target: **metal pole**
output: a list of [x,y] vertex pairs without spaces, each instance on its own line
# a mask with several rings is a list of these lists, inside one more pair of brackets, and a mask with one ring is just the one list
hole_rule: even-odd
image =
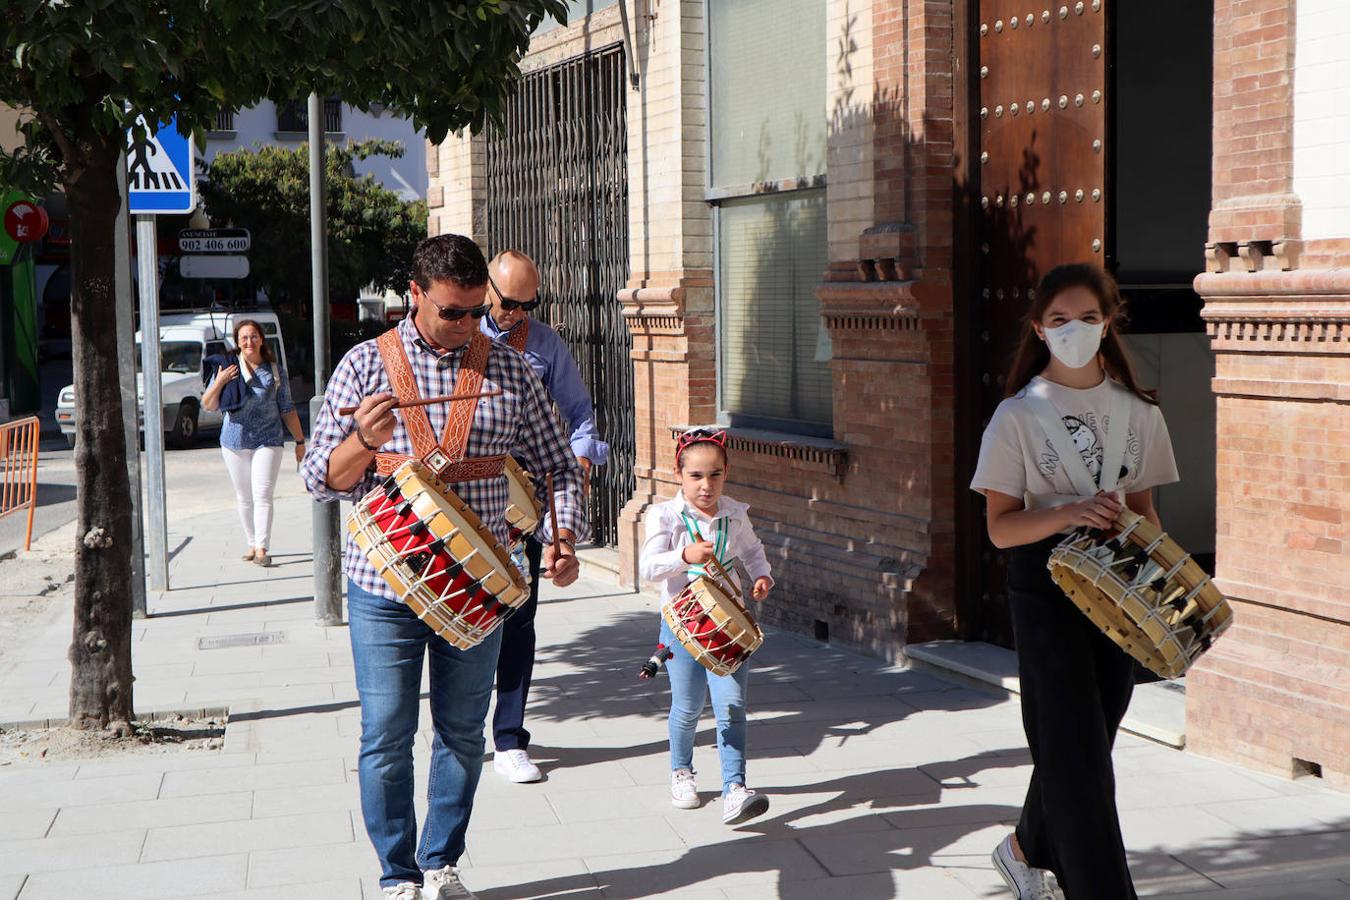
[[164,434],[161,388],[158,294],[158,274],[155,217],[151,215],[136,215],[136,226],[144,403],[143,430],[147,461],[147,498],[148,526],[146,536],[149,582],[151,590],[169,590],[165,488]]
[[[308,123],[311,226],[310,230],[311,248],[315,392],[310,407],[311,429],[318,418],[330,369],[329,336],[329,309],[326,228],[326,198],[324,178],[324,115],[322,100],[317,93],[311,93],[308,100]],[[338,514],[338,503],[315,501],[312,506],[315,618],[319,625],[338,625],[342,624]]]
[[118,176],[121,211],[115,234],[115,293],[117,340],[125,449],[132,506],[131,536],[132,606],[134,619],[147,617],[145,556],[136,377],[134,329],[135,296],[132,289],[130,236],[129,231],[126,164],[124,153],[118,165]]

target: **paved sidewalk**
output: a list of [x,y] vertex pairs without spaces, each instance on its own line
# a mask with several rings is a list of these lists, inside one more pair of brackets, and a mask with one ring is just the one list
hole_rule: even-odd
[[[1030,770],[1016,702],[780,633],[770,634],[751,678],[750,782],[773,798],[770,814],[733,830],[720,825],[711,719],[704,720],[697,757],[704,807],[677,811],[666,799],[665,681],[639,682],[633,675],[655,640],[657,617],[653,600],[585,579],[564,592],[545,587],[530,723],[546,782],[517,787],[485,770],[463,863],[467,883],[485,898],[678,896],[692,898],[961,898],[1005,896],[987,854],[1017,814]],[[0,900],[69,897],[377,898],[375,859],[360,824],[355,768],[359,719],[346,630],[312,624],[309,507],[291,472],[285,473],[277,511],[276,568],[266,572],[238,561],[237,525],[227,491],[171,525],[175,591],[151,599],[152,618],[134,625],[138,710],[229,707],[224,750],[0,767]],[[1350,897],[1350,794],[1254,774],[1125,735],[1116,753],[1123,824],[1141,894],[1239,899]],[[65,716],[69,607],[56,603],[30,630],[21,649],[0,657],[0,721]],[[200,650],[199,639],[261,634],[282,635],[279,643]],[[423,786],[431,732],[426,714],[415,754]]]

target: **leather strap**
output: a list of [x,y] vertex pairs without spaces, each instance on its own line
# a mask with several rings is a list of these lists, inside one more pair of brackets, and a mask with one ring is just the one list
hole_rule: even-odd
[[[388,475],[409,459],[424,459],[440,450],[450,458],[450,465],[439,468],[439,477],[446,482],[459,482],[498,477],[505,471],[506,455],[466,459],[465,454],[478,402],[476,398],[451,404],[441,442],[437,442],[424,406],[399,409],[413,449],[413,454],[377,453],[375,460],[377,474]],[[389,329],[376,340],[391,387],[401,403],[421,399],[417,383],[397,329]],[[456,380],[455,395],[480,394],[492,342],[479,331],[471,338]]]
[[[440,475],[441,480],[454,483],[487,479],[501,476],[505,471],[507,455],[490,457],[477,457],[450,464]],[[391,453],[377,453],[375,461],[377,473],[382,476],[390,474],[413,457]]]
[[1099,491],[1115,491],[1123,458],[1125,441],[1128,430],[1129,396],[1124,389],[1111,384],[1110,416],[1107,421],[1100,484],[1094,482],[1064,423],[1061,414],[1050,399],[1050,389],[1044,381],[1036,381],[1026,389],[1026,399],[1055,451],[1076,492],[1083,497],[1092,497]]
[[[475,331],[466,350],[457,378],[454,394],[458,396],[481,394],[486,366],[491,349],[491,340],[479,331]],[[475,399],[451,403],[440,445],[454,462],[465,459],[466,447],[479,400]]]
[[[417,383],[397,328],[385,332],[378,337],[377,344],[391,388],[400,402],[405,404],[420,399]],[[424,406],[397,409],[408,433],[414,456],[421,458],[437,446],[435,434]]]
[[526,349],[530,324],[530,318],[527,316],[513,329],[508,334],[508,345],[519,352],[524,353]]

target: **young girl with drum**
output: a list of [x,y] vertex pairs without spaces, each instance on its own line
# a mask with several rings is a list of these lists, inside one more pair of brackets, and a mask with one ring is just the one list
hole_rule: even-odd
[[[677,441],[675,467],[682,489],[675,498],[652,507],[645,516],[645,540],[639,559],[642,580],[661,584],[663,605],[668,603],[702,572],[701,566],[713,559],[726,564],[739,557],[754,580],[751,595],[761,602],[774,584],[765,552],[747,516],[748,506],[723,495],[728,465],[725,431],[693,428]],[[747,724],[746,689],[749,670],[748,660],[728,676],[713,675],[676,641],[668,625],[663,623],[660,641],[671,653],[667,666],[671,689],[669,724],[672,805],[691,810],[699,805],[692,759],[697,724],[710,691],[715,715],[723,794],[723,823],[734,825],[766,812],[769,798],[746,787],[745,762]]]
[[1119,333],[1124,314],[1118,288],[1109,275],[1091,265],[1065,265],[1047,273],[1034,293],[1019,348],[1006,383],[1006,394],[985,431],[972,487],[987,498],[987,529],[992,543],[1008,551],[1007,586],[1018,657],[1023,722],[1034,766],[1018,828],[994,850],[993,863],[1017,897],[1044,900],[1058,896],[1052,872],[1069,900],[1135,898],[1116,810],[1111,747],[1133,690],[1135,663],[1080,612],[1052,580],[1046,566],[1051,551],[1067,532],[1080,528],[1109,529],[1123,504],[1157,524],[1151,489],[1179,480],[1170,439],[1156,400],[1138,386]]

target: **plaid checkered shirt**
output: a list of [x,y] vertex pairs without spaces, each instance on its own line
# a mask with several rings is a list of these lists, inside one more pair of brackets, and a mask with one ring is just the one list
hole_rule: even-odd
[[[501,396],[479,399],[466,451],[467,458],[510,454],[535,477],[541,489],[546,473],[553,473],[558,501],[558,526],[571,529],[581,541],[589,537],[582,492],[583,476],[566,436],[555,420],[547,391],[524,356],[507,345],[493,342],[486,367],[482,391],[502,390]],[[379,483],[373,461],[361,481],[346,491],[335,490],[326,483],[332,451],[356,429],[355,417],[338,416],[338,408],[358,405],[367,396],[392,390],[375,340],[359,343],[339,363],[330,379],[300,472],[310,494],[319,501],[358,500]],[[402,319],[396,327],[422,397],[452,394],[467,346],[447,352],[435,350],[422,339],[409,317]],[[509,545],[508,525],[504,516],[509,500],[508,482],[505,476],[455,484],[452,488],[505,547]],[[344,572],[362,589],[393,599],[398,599],[348,534],[344,550]],[[412,446],[400,414],[392,439],[380,448],[384,452],[412,455]],[[437,437],[442,434],[450,405],[441,404],[425,407]],[[543,543],[552,539],[547,515],[536,532]]]

